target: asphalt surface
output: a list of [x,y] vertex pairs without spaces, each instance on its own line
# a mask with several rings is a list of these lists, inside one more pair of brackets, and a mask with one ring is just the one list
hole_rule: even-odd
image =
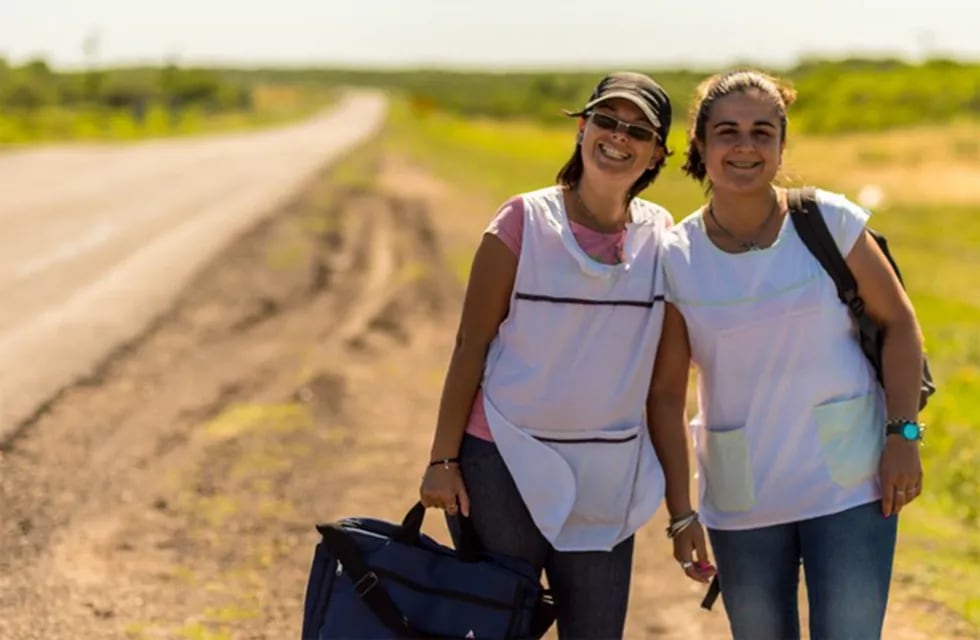
[[320,170],[381,128],[386,108],[385,97],[375,93],[356,93],[345,96],[334,108],[307,121],[283,127],[218,136],[163,140],[123,145],[59,145],[0,152],[0,443],[33,418],[60,390],[92,374],[109,353],[144,331],[168,306],[192,276],[229,241],[283,204]]

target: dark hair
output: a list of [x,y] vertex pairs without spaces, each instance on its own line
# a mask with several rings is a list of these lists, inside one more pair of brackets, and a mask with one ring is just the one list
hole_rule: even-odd
[[785,143],[787,130],[787,109],[795,101],[796,92],[782,80],[757,70],[738,70],[712,76],[699,85],[690,112],[690,127],[688,133],[687,159],[682,167],[683,171],[698,181],[703,183],[707,175],[705,165],[696,143],[705,141],[705,129],[712,107],[717,100],[736,93],[743,93],[753,90],[759,91],[772,100],[778,108],[780,119],[780,139]]
[[[557,183],[570,189],[575,188],[581,179],[584,171],[581,146],[581,132],[576,139],[576,146],[570,158],[558,172],[556,178]],[[626,199],[627,203],[649,186],[655,179],[665,164],[667,158],[673,153],[666,147],[666,143],[656,140],[654,144],[663,146],[665,152],[663,157],[651,168],[646,169],[630,188]],[[586,113],[581,117],[586,118],[590,115]]]

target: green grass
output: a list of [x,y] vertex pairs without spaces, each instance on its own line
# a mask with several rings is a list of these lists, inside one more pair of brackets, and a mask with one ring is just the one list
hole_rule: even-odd
[[43,142],[78,141],[129,141],[153,138],[185,136],[252,129],[294,121],[310,115],[328,105],[334,98],[333,92],[321,91],[307,92],[290,100],[267,104],[261,103],[251,110],[240,110],[211,112],[198,107],[184,109],[173,119],[164,108],[157,106],[149,108],[142,120],[136,120],[127,111],[89,108],[85,109],[69,109],[58,107],[44,107],[31,114],[0,111],[0,146]]
[[[908,590],[947,605],[980,630],[980,541],[975,532],[980,522],[980,442],[977,437],[980,424],[980,323],[980,199],[970,206],[911,205],[896,199],[874,213],[872,226],[888,234],[892,250],[900,265],[926,337],[928,353],[940,389],[921,417],[930,426],[924,450],[927,493],[903,514],[896,578]],[[391,112],[389,144],[475,196],[473,201],[486,203],[486,209],[472,213],[489,221],[494,207],[512,194],[550,184],[572,150],[575,122],[562,126],[466,119],[433,111],[417,113],[397,102]],[[700,186],[679,172],[685,146],[678,130],[668,143],[675,153],[661,177],[642,195],[667,207],[678,221],[698,206],[703,196]],[[804,139],[809,158],[834,154],[834,138]],[[853,166],[848,164],[847,175],[831,176],[819,186],[853,195],[842,185],[854,183]],[[796,165],[793,176],[806,179],[808,167]],[[869,165],[880,165],[880,158],[868,157]]]
[[[896,591],[906,598],[938,602],[959,614],[964,620],[964,626],[980,631],[980,593],[976,578],[980,564],[980,546],[972,529],[963,527],[962,523],[943,507],[935,497],[926,497],[927,504],[904,511],[900,530],[899,551],[896,558],[895,569]],[[931,625],[924,623],[922,627],[927,630]]]

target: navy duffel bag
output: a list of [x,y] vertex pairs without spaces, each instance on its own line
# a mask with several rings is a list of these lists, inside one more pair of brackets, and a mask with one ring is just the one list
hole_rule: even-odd
[[369,518],[347,518],[331,524],[316,525],[322,537],[316,548],[306,592],[302,638],[306,640],[422,638],[491,638],[498,639],[541,638],[555,619],[550,595],[540,584],[538,573],[524,560],[484,552],[468,519],[460,517],[459,547],[455,551],[420,532],[426,509],[419,502],[409,511],[400,525]]

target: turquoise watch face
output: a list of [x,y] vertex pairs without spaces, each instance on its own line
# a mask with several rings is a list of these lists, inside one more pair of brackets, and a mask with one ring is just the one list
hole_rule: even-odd
[[910,440],[918,440],[920,435],[920,431],[919,426],[913,423],[906,423],[900,428],[902,429],[901,433],[904,438]]

